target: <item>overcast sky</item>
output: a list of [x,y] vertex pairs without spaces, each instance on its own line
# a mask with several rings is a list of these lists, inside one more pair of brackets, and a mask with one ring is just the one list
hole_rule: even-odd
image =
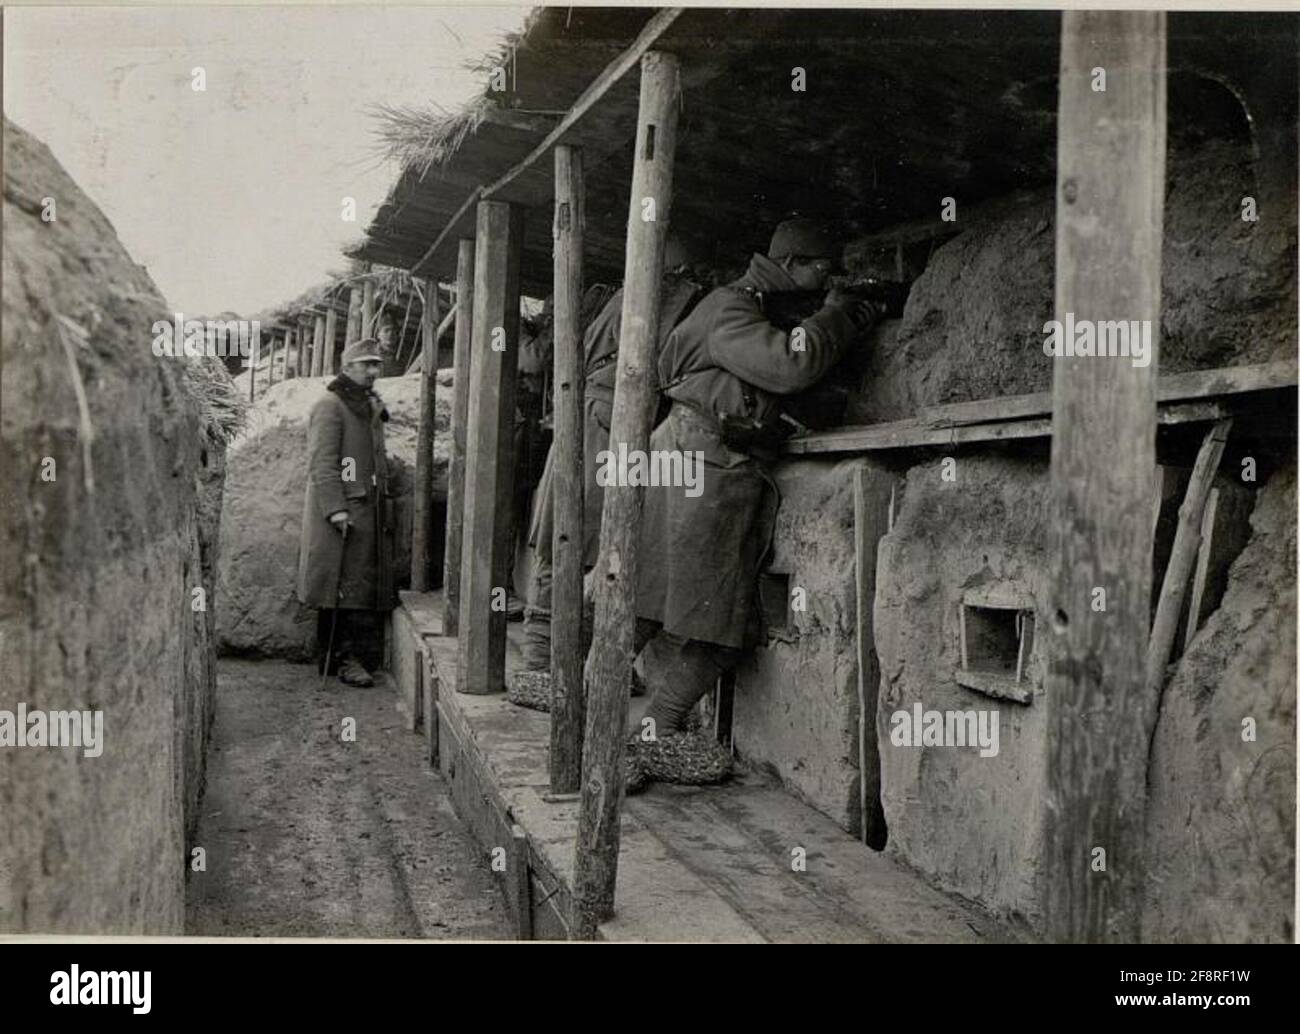
[[[440,104],[453,109],[483,86],[463,66],[494,49],[502,34],[523,25],[527,7],[7,8],[4,13],[4,114],[45,142],[76,182],[106,214],[136,262],[145,265],[170,304],[183,313],[208,316],[228,309],[247,315],[296,295],[344,264],[340,246],[358,239],[399,170],[376,159],[369,104]],[[192,90],[191,70],[200,65],[206,72],[206,93]],[[343,197],[357,199],[357,222],[341,219]]]

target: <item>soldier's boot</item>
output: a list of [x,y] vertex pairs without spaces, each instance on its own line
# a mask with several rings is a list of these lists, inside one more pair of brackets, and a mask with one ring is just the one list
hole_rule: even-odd
[[357,687],[370,687],[374,685],[374,679],[358,659],[354,657],[347,657],[342,660],[339,666],[338,676],[341,682],[347,685]]

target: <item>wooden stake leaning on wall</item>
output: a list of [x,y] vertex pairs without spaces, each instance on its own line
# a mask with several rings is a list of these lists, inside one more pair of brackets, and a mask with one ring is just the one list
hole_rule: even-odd
[[584,371],[580,319],[583,279],[582,266],[585,211],[582,151],[562,144],[555,150],[555,179],[553,283],[554,313],[554,413],[551,658],[550,789],[553,794],[576,794],[580,785],[584,726],[583,652],[582,648],[584,511],[583,432]]
[[[880,668],[874,640],[874,603],[876,592],[877,556],[881,538],[890,531],[895,492],[894,477],[860,468],[854,472],[854,537],[855,551],[856,623],[859,790],[859,820],[861,840],[878,851],[886,845],[885,821],[880,798],[880,758],[876,724],[880,679]],[[965,656],[964,622],[962,643],[963,661]]]
[[436,279],[424,283],[426,297],[421,320],[423,355],[420,388],[413,510],[410,582],[412,590],[422,592],[429,591],[434,527],[433,516],[433,451],[436,399],[438,298]]
[[462,238],[459,242],[456,289],[457,293],[453,367],[453,398],[450,425],[451,443],[448,477],[444,573],[444,606],[443,629],[445,635],[456,636],[459,630],[460,588],[463,541],[466,427],[468,417],[474,296],[475,240]]
[[1214,543],[1213,531],[1218,510],[1219,492],[1218,488],[1212,488],[1208,496],[1201,523],[1200,539],[1187,618],[1184,643],[1184,653],[1189,648],[1199,627],[1199,618],[1202,606],[1210,559]]
[[[1138,367],[1128,357],[1054,356],[1049,523],[1050,596],[1044,609],[1050,645],[1045,692],[1032,706],[1043,706],[1047,749],[1043,879],[1039,885],[1048,941],[1067,942],[1137,941],[1143,885],[1144,816],[1149,742],[1142,725],[1151,581],[1152,527],[1166,138],[1166,15],[1160,11],[1066,11],[1062,12],[1056,200],[1055,320],[1151,320],[1150,364]],[[1105,69],[1105,90],[1095,89],[1099,69]]]
[[1227,418],[1213,425],[1200,447],[1179,513],[1179,520],[1152,627],[1146,666],[1147,703],[1146,728],[1154,728],[1166,666],[1169,660],[1188,584],[1201,539],[1200,530],[1208,496],[1224,450],[1232,420]]
[[[571,937],[592,940],[600,922],[612,915],[620,844],[621,805],[624,789],[624,757],[635,618],[635,594],[643,488],[615,485],[605,488],[601,529],[601,548],[594,576],[596,613],[593,645],[585,669],[587,710],[583,755],[580,816],[575,849]],[[622,318],[609,448],[626,448],[631,455],[648,449],[653,394],[653,346],[658,336],[661,269],[670,216],[679,101],[678,61],[673,55],[651,51],[641,58],[640,100],[629,211]]]

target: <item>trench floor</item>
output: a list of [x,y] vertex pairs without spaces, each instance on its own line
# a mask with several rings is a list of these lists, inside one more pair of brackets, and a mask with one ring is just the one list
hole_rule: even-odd
[[[507,939],[514,931],[485,859],[453,809],[444,780],[423,761],[419,739],[404,732],[390,687],[350,688],[331,678],[323,690],[313,665],[225,659],[218,664],[217,710],[196,844],[205,850],[206,870],[188,873],[186,933],[192,936],[226,936]],[[355,741],[344,740],[346,718],[355,719]]]

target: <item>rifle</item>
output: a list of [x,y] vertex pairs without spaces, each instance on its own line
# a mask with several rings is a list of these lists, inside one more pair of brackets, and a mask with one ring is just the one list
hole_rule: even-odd
[[828,290],[833,287],[855,298],[870,301],[883,308],[885,318],[901,318],[912,284],[908,282],[883,280],[875,277],[856,278],[850,277],[833,277],[825,289],[796,290],[764,293],[763,298],[764,314],[772,324],[787,331],[812,315],[822,307]]

